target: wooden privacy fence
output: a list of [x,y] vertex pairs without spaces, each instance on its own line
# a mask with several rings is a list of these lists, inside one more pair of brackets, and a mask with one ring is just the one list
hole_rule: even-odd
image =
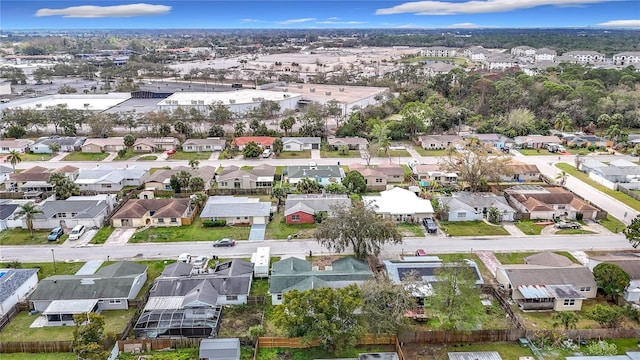
[[36,342],[0,342],[0,353],[14,353],[18,352],[31,353],[43,353],[66,352],[72,352],[72,341],[38,341]]
[[[273,348],[277,347],[286,348],[306,348],[319,346],[320,342],[317,340],[307,343],[304,342],[303,338],[262,337],[258,337],[256,348]],[[358,343],[358,345],[396,345],[396,336],[383,336],[365,335]]]
[[505,330],[478,330],[466,332],[450,331],[430,331],[404,332],[399,334],[398,339],[401,343],[418,343],[422,344],[435,343],[450,343],[473,342],[504,342],[515,341],[520,338],[525,336],[525,329],[507,329]]
[[165,349],[170,348],[174,349],[199,347],[201,339],[197,338],[178,338],[174,339],[164,338],[159,339],[151,339],[129,340],[121,340],[117,342],[118,347],[120,351],[124,351],[136,349],[140,349],[142,351],[148,351]]

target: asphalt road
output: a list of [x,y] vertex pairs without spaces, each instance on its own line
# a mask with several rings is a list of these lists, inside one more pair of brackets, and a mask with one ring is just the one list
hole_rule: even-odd
[[[227,248],[214,248],[211,241],[201,242],[153,243],[137,244],[129,244],[115,247],[97,245],[93,246],[69,247],[39,245],[35,246],[3,246],[0,250],[0,261],[6,262],[16,260],[23,262],[51,262],[54,256],[57,261],[84,261],[98,259],[122,260],[139,259],[173,259],[182,253],[207,256],[216,255],[220,257],[249,257],[258,247],[269,246],[273,256],[292,255],[309,255],[310,250],[314,256],[333,254],[313,240],[305,239],[288,241],[284,240],[249,241],[239,241],[235,247]],[[631,246],[623,235],[597,235],[537,236],[515,237],[511,236],[499,237],[460,237],[454,238],[435,236],[405,238],[402,244],[385,246],[381,254],[383,258],[393,258],[401,254],[413,253],[418,248],[424,249],[427,253],[465,253],[479,251],[508,252],[539,251],[547,250],[558,251],[589,250],[632,250]]]

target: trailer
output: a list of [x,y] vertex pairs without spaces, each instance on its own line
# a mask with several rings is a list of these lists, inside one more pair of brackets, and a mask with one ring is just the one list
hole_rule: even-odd
[[270,264],[270,247],[258,247],[256,252],[251,255],[251,261],[254,265],[254,278],[266,278],[269,276]]

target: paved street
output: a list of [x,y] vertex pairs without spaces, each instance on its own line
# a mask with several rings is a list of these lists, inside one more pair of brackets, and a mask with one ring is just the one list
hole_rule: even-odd
[[[202,242],[127,244],[115,247],[98,245],[72,248],[56,246],[5,246],[0,249],[0,261],[49,262],[53,259],[51,249],[54,249],[56,261],[81,261],[110,258],[112,260],[135,259],[172,259],[183,253],[190,253],[196,255],[217,255],[221,257],[249,257],[258,247],[269,246],[273,256],[292,255],[308,255],[310,250],[315,255],[332,254],[315,241],[306,239],[290,241],[282,240],[252,241],[239,241],[234,248],[214,248],[211,241]],[[546,250],[558,251],[591,250],[628,250],[633,249],[623,235],[569,235],[560,236],[488,237],[475,237],[459,238],[437,237],[405,238],[403,244],[384,247],[382,254],[383,258],[391,258],[403,253],[412,253],[420,247],[430,253],[454,253],[484,251],[507,252],[539,251]]]

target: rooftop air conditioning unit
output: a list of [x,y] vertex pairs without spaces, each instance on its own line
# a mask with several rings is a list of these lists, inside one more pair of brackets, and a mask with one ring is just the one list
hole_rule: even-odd
[[191,104],[194,105],[198,104],[197,103],[197,101],[195,100],[191,100]]
[[315,93],[315,88],[311,88],[309,89],[311,93]]
[[303,87],[303,85],[302,84],[298,84],[297,87],[298,89],[302,89]]
[[327,91],[326,90],[325,95],[331,95],[331,91]]
[[35,103],[35,107],[42,107],[42,104],[41,103],[37,103],[36,105]]
[[340,92],[344,92],[345,88],[342,87],[340,88],[339,89]]
[[231,104],[235,104],[236,100],[234,99],[229,99],[229,103]]
[[283,92],[288,92],[288,89],[285,88],[284,90],[283,88]]

